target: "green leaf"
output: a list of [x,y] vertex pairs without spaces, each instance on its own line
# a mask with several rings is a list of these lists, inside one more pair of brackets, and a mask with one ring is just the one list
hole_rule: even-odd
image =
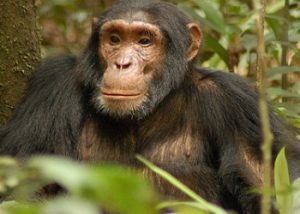
[[279,153],[276,159],[275,164],[275,187],[277,203],[280,213],[281,214],[289,214],[292,206],[292,204],[291,187],[288,168],[288,165],[285,154],[285,148],[283,148]]
[[297,83],[293,86],[291,88],[293,91],[300,92],[300,82],[298,83]]
[[280,18],[276,16],[267,15],[266,18],[266,20],[268,24],[271,28],[277,40],[281,40],[282,36],[282,23],[284,22],[280,22]]
[[299,117],[300,115],[300,104],[292,103],[275,103],[274,106],[278,108],[284,108],[282,109],[287,110],[293,112],[294,114],[298,114]]
[[15,202],[5,202],[1,204],[0,209],[0,213],[9,214],[40,214],[41,212],[40,207],[41,206],[37,204],[33,204],[29,203],[23,204]]
[[165,208],[170,208],[174,209],[178,213],[182,214],[184,213],[191,214],[195,213],[196,214],[209,214],[209,212],[207,211],[205,211],[205,207],[201,206],[199,203],[195,202],[184,202],[170,201],[166,201],[168,202],[163,202],[158,205],[157,208],[160,210],[167,209]]
[[300,119],[292,119],[291,122],[292,125],[297,128],[300,129]]
[[99,201],[107,208],[114,211],[127,214],[138,213],[142,214],[147,213],[157,213],[155,209],[157,197],[146,181],[140,176],[127,169],[115,166],[94,166],[90,168],[90,177],[91,175],[90,183],[85,185],[84,189],[82,189],[82,195],[92,200]]
[[268,78],[270,78],[276,75],[280,74],[284,74],[294,72],[299,72],[300,70],[300,68],[298,67],[283,66],[279,67],[271,68],[267,70],[267,74]]
[[159,168],[153,164],[142,157],[138,155],[137,158],[137,159],[143,163],[153,171],[162,177],[167,181],[176,187],[180,190],[198,203],[199,203],[199,206],[203,207],[205,211],[211,212],[217,214],[226,214],[227,212],[221,208],[204,200],[203,198],[198,195],[185,185],[179,181],[173,176],[169,173]]
[[205,47],[208,47],[220,56],[220,58],[224,61],[227,66],[228,68],[229,66],[229,58],[228,53],[225,49],[219,42],[219,41],[213,38],[210,34],[206,33],[205,32],[204,37],[205,42],[204,40]]
[[57,213],[70,214],[99,214],[99,209],[98,205],[92,203],[85,200],[72,198],[68,197],[60,197],[50,201],[46,202],[42,209],[41,213],[46,214],[53,214]]
[[62,158],[46,157],[39,157],[31,160],[28,165],[39,170],[44,177],[63,186],[67,189],[71,196],[75,196],[83,199],[87,199],[92,202],[97,203],[98,205],[114,212],[128,214],[137,213],[141,214],[148,213],[156,213],[155,207],[157,198],[153,191],[145,180],[140,176],[125,168],[115,166],[93,165],[85,165],[81,163]]
[[193,7],[191,7],[191,5],[186,2],[180,2],[182,3],[178,3],[177,6],[180,10],[184,11],[187,16],[194,20],[198,20],[199,15],[198,15]]
[[18,162],[14,159],[10,157],[6,156],[2,156],[1,158],[0,156],[0,167],[4,167],[2,166],[9,167],[7,166],[12,167],[16,167],[18,164]]
[[49,180],[57,182],[71,192],[78,192],[81,187],[88,183],[89,177],[88,170],[82,165],[72,160],[66,159],[60,157],[46,156],[38,157],[30,159],[27,166],[38,169],[44,178],[46,178]]
[[225,24],[223,16],[219,9],[215,8],[209,1],[205,0],[193,0],[193,1],[197,6],[203,10],[206,16],[207,20],[209,20],[215,27],[221,33],[225,33]]
[[300,98],[300,94],[292,92],[287,91],[280,88],[269,88],[267,91],[269,95],[273,96],[286,97]]
[[300,203],[300,178],[296,179],[293,183],[293,190],[294,188],[293,197],[293,204],[291,214],[299,214],[300,212],[300,205],[299,207]]
[[268,14],[271,13],[275,13],[282,9],[283,8],[285,3],[284,0],[277,0],[273,2],[272,3],[272,4],[267,5],[266,11]]

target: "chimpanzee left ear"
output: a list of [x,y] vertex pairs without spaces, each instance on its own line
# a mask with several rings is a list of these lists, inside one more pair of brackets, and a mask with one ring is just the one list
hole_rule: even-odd
[[190,46],[187,52],[187,60],[190,61],[194,59],[198,53],[201,45],[202,36],[202,32],[201,29],[198,24],[194,23],[189,23],[187,26],[188,29],[190,34],[191,42]]
[[92,19],[92,31],[94,31],[97,27],[99,20],[99,18],[95,17]]

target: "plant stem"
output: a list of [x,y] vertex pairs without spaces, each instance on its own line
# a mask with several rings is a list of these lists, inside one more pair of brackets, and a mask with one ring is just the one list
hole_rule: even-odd
[[271,152],[273,137],[271,130],[268,111],[268,107],[266,95],[267,80],[266,76],[265,51],[264,27],[265,17],[265,0],[253,0],[255,10],[259,10],[259,14],[256,18],[256,24],[258,41],[257,48],[257,76],[259,88],[259,107],[262,127],[263,137],[262,149],[263,155],[264,178],[263,183],[263,192],[261,202],[261,214],[269,214],[271,210],[271,197],[266,190],[271,190],[271,164],[272,156]]
[[[289,29],[289,0],[285,0],[285,6],[283,12],[283,16],[284,20],[282,28],[282,57],[281,62],[282,66],[286,66],[288,65],[287,58],[288,49],[289,37],[288,31]],[[288,74],[283,74],[282,77],[282,89],[287,89],[289,86],[288,78]],[[281,100],[284,102],[288,101],[287,100],[285,97]]]

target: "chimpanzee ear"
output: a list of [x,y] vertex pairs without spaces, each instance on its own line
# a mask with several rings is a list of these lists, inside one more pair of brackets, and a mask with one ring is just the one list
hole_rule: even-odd
[[92,30],[93,32],[96,28],[99,21],[99,18],[95,17],[92,19]]
[[201,45],[202,36],[202,32],[198,24],[194,23],[189,23],[187,26],[188,29],[190,34],[191,42],[190,46],[187,52],[187,60],[190,61],[194,59],[198,53]]

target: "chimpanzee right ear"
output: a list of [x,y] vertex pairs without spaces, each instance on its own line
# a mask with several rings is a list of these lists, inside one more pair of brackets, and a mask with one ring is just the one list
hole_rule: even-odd
[[99,20],[99,18],[95,17],[92,19],[92,31],[93,31],[97,28]]

